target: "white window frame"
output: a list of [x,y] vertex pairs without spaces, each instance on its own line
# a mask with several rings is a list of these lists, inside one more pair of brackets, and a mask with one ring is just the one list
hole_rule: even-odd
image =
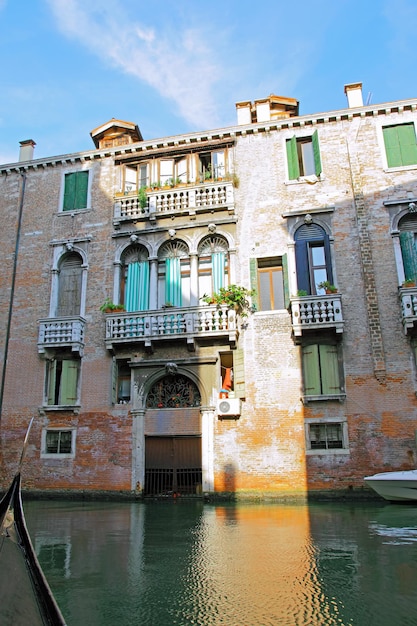
[[[46,427],[42,429],[41,436],[41,458],[46,459],[67,459],[75,457],[76,445],[76,427]],[[47,433],[52,431],[59,432],[67,431],[71,431],[71,453],[46,453],[46,443]]]
[[[304,420],[305,426],[305,435],[306,455],[309,456],[336,455],[350,455],[348,432],[348,426],[346,418],[330,417],[324,418],[307,418]],[[310,428],[311,425],[326,425],[336,424],[341,425],[342,429],[342,448],[326,449],[311,449]]]

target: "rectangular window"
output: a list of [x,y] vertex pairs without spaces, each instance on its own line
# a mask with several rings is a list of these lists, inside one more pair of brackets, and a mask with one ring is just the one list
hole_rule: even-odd
[[64,429],[53,428],[51,429],[45,429],[42,431],[41,454],[41,458],[53,458],[59,456],[68,458],[69,457],[75,457],[75,442],[76,430],[72,428]]
[[256,291],[259,310],[266,311],[284,309],[286,308],[286,294],[288,282],[285,261],[286,257],[274,257],[274,258],[257,259],[257,284],[253,287]]
[[47,401],[47,405],[58,406],[73,406],[79,404],[78,389],[78,385],[80,366],[80,361],[75,359],[54,359],[47,362],[47,375],[46,380],[47,386],[46,391]]
[[313,175],[320,176],[322,169],[317,130],[310,137],[292,137],[286,141],[286,146],[288,165],[288,175],[290,180],[295,180],[301,177]]
[[347,443],[345,433],[345,424],[337,422],[327,422],[325,423],[310,423],[306,425],[307,429],[307,449],[313,451],[336,450],[347,449]]
[[313,343],[302,346],[302,357],[304,384],[304,393],[307,399],[322,399],[326,397],[331,397],[344,395],[341,383],[342,376],[340,370],[341,366],[339,356],[338,345],[329,343]]
[[417,164],[417,149],[415,128],[413,123],[383,127],[383,135],[386,153],[388,167],[398,167]]
[[89,171],[80,171],[65,174],[63,209],[65,211],[73,211],[87,208],[88,204],[88,193]]
[[243,349],[237,349],[229,352],[220,353],[220,371],[219,386],[218,393],[222,390],[229,392],[233,397],[240,398],[245,398],[244,360],[243,355]]
[[131,398],[131,370],[127,362],[128,361],[118,361],[113,357],[112,382],[112,404],[126,404],[130,402]]

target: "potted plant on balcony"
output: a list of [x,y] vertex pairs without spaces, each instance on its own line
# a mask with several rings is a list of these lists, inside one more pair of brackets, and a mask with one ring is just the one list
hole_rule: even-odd
[[218,292],[214,293],[211,295],[204,294],[201,299],[208,304],[214,304],[219,307],[225,303],[229,308],[233,308],[239,312],[242,317],[247,317],[250,306],[249,298],[255,296],[255,291],[247,289],[247,288],[233,284],[226,287],[221,287]]
[[338,290],[336,286],[332,284],[328,281],[322,281],[321,283],[317,284],[317,288],[320,289],[324,289],[326,293],[326,294],[337,293]]
[[416,282],[415,279],[411,278],[407,278],[403,281],[402,286],[402,287],[409,288],[415,287],[416,286]]
[[107,298],[100,307],[100,311],[104,312],[105,313],[113,313],[122,311],[126,310],[123,304],[116,304],[111,301],[110,298]]

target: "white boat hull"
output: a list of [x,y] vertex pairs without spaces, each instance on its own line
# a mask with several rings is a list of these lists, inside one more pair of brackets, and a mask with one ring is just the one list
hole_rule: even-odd
[[383,498],[390,501],[417,501],[417,470],[410,470],[406,471],[398,471],[381,473],[370,476],[364,478],[365,483]]

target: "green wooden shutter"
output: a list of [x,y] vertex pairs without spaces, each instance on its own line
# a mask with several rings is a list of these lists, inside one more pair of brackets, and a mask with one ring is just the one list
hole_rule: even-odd
[[340,392],[339,368],[337,347],[335,345],[323,344],[319,345],[320,363],[321,370],[322,392],[325,395],[341,393]]
[[306,395],[321,395],[320,371],[319,364],[318,344],[302,346],[302,355],[304,379],[304,391]]
[[78,364],[76,361],[66,360],[62,360],[62,367],[60,391],[60,395],[59,404],[64,405],[75,405],[77,402],[77,390],[78,368]]
[[414,124],[410,123],[397,126],[398,135],[398,139],[400,148],[402,165],[412,165],[417,163],[417,148],[415,131]]
[[288,266],[288,262],[287,255],[286,253],[282,255],[282,267],[283,271],[282,273],[283,277],[284,299],[284,306],[288,309],[290,305],[290,292],[289,287]]
[[64,211],[69,210],[73,210],[75,202],[75,189],[76,185],[75,178],[75,172],[70,174],[66,174],[65,177],[64,196],[63,209]]
[[251,257],[250,262],[250,278],[251,290],[254,290],[255,294],[252,298],[252,303],[256,310],[259,310],[260,305],[259,294],[257,269],[257,260]]
[[400,233],[400,242],[403,262],[405,278],[411,278],[417,280],[417,254],[415,238],[415,233],[411,231],[404,231]]
[[388,167],[397,167],[402,165],[402,159],[400,147],[399,139],[397,131],[398,126],[383,127],[383,134],[386,152],[387,160]]
[[115,357],[112,357],[111,376],[111,400],[112,404],[117,404],[117,390],[118,370],[118,366],[117,361]]
[[318,177],[321,174],[322,170],[319,143],[317,130],[313,133],[312,138],[313,151],[314,159],[315,173]]
[[236,349],[233,353],[233,384],[235,396],[241,398],[245,397],[245,388],[244,365],[244,354],[243,349]]
[[292,180],[299,178],[300,173],[297,150],[297,144],[296,137],[294,136],[286,141],[286,146],[288,166],[288,171],[289,179]]
[[48,367],[48,405],[55,405],[55,397],[56,375],[56,360],[54,360],[49,362]]
[[88,171],[76,172],[76,185],[75,204],[74,209],[82,209],[87,207],[88,178]]

